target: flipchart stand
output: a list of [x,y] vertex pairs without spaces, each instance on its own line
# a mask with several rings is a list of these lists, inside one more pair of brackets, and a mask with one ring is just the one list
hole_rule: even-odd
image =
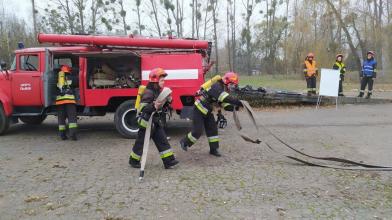
[[322,99],[323,96],[335,97],[336,99],[336,110],[338,107],[338,93],[340,77],[340,73],[339,70],[327,69],[321,69],[321,75],[320,84],[319,95],[317,100],[316,109],[319,109]]

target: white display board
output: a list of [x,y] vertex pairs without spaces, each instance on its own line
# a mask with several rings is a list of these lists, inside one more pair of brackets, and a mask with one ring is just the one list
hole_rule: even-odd
[[338,97],[339,84],[340,78],[340,74],[339,70],[327,69],[321,69],[321,76],[320,83],[319,96],[327,96]]

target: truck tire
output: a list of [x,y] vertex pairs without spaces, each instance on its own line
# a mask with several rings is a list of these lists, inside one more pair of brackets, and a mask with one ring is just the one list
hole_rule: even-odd
[[23,123],[31,125],[38,125],[42,123],[46,118],[48,116],[44,115],[41,115],[43,116],[22,116],[18,118],[23,122]]
[[114,121],[117,131],[124,137],[130,139],[135,139],[137,136],[139,128],[138,125],[136,115],[137,117],[137,112],[134,108],[135,101],[133,100],[130,100],[123,102],[117,109],[114,116]]
[[4,108],[3,110],[3,106],[0,102],[0,135],[2,135],[7,131],[9,127],[10,121],[9,116],[8,118],[5,114]]

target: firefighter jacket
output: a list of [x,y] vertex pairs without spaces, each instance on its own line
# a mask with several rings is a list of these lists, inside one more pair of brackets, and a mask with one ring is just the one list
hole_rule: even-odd
[[344,63],[342,62],[341,62],[335,61],[337,62],[333,65],[333,69],[335,70],[339,70],[341,75],[344,75],[346,71],[346,68]]
[[[157,109],[155,109],[154,103],[159,95],[159,92],[151,89],[146,88],[142,96],[140,104],[140,113],[138,117],[138,123],[140,127],[146,128],[149,120],[153,112],[157,111]],[[153,123],[156,125],[163,126],[163,120],[167,111],[169,111],[170,106],[170,102],[168,100],[158,112],[154,114]]]
[[65,73],[61,71],[58,74],[57,89],[58,87],[58,94],[56,98],[56,105],[69,104],[76,104],[76,101],[74,93],[72,86],[72,81],[68,75],[70,73]]
[[370,59],[370,60],[368,59],[364,60],[362,67],[361,76],[362,77],[369,77],[376,78],[377,70],[376,71],[377,63],[374,58]]
[[200,95],[196,100],[194,104],[196,107],[202,114],[207,115],[208,113],[213,111],[213,105],[216,104],[222,107],[226,110],[229,111],[233,111],[235,107],[242,106],[242,104],[239,99],[235,98],[225,91],[224,85],[222,81],[221,80],[215,83],[209,88],[207,90],[203,89],[200,90]]
[[317,66],[316,65],[316,61],[312,60],[312,61],[305,60],[304,65],[304,73],[305,77],[310,77],[317,76],[318,72]]

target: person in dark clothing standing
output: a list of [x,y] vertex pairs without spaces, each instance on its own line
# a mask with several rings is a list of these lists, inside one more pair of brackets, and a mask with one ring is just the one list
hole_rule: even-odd
[[164,86],[164,79],[168,74],[161,68],[156,68],[151,71],[149,75],[149,81],[143,94],[141,99],[140,108],[140,114],[138,118],[139,129],[137,138],[134,145],[129,158],[129,163],[132,167],[136,168],[140,168],[141,166],[140,162],[143,151],[144,139],[148,122],[153,112],[157,112],[153,116],[152,124],[151,136],[159,152],[164,165],[165,169],[168,169],[179,163],[175,158],[174,154],[168,141],[166,134],[164,130],[164,126],[162,122],[162,118],[166,116],[162,113],[163,109],[169,107],[170,103],[160,103],[156,100]]
[[60,138],[64,140],[68,139],[66,132],[66,119],[68,119],[68,124],[69,134],[72,140],[77,140],[76,131],[77,133],[77,120],[76,101],[74,91],[72,87],[72,81],[69,75],[71,73],[71,69],[68,65],[63,65],[58,75],[58,80],[57,84],[58,92],[55,103],[57,107],[58,121],[58,126]]
[[338,54],[336,57],[336,61],[333,66],[334,71],[335,70],[339,70],[340,72],[339,90],[339,96],[344,96],[343,91],[343,87],[344,75],[346,71],[346,68],[344,63],[343,62],[343,56],[342,54]]
[[316,62],[314,59],[314,55],[313,53],[309,53],[306,58],[303,67],[304,75],[306,80],[307,86],[307,92],[308,96],[312,95],[312,94],[316,95],[316,86],[318,71],[317,67]]
[[192,129],[180,142],[181,148],[186,151],[200,138],[204,126],[210,148],[210,154],[219,157],[222,155],[218,152],[219,144],[218,128],[213,113],[214,105],[220,105],[225,110],[232,111],[236,108],[242,107],[242,103],[236,98],[232,96],[228,93],[231,89],[237,87],[239,79],[237,74],[233,72],[228,72],[220,79],[207,88],[203,86],[202,87],[199,92],[200,96],[196,100],[194,104],[193,115],[193,122]]
[[368,92],[366,97],[368,100],[371,96],[373,91],[373,86],[374,80],[377,76],[377,72],[376,67],[377,69],[377,63],[374,57],[375,55],[376,54],[372,51],[368,51],[367,54],[367,59],[363,61],[362,69],[360,77],[361,79],[361,83],[360,92],[358,96],[359,97],[363,97],[365,90],[366,86],[368,86]]

